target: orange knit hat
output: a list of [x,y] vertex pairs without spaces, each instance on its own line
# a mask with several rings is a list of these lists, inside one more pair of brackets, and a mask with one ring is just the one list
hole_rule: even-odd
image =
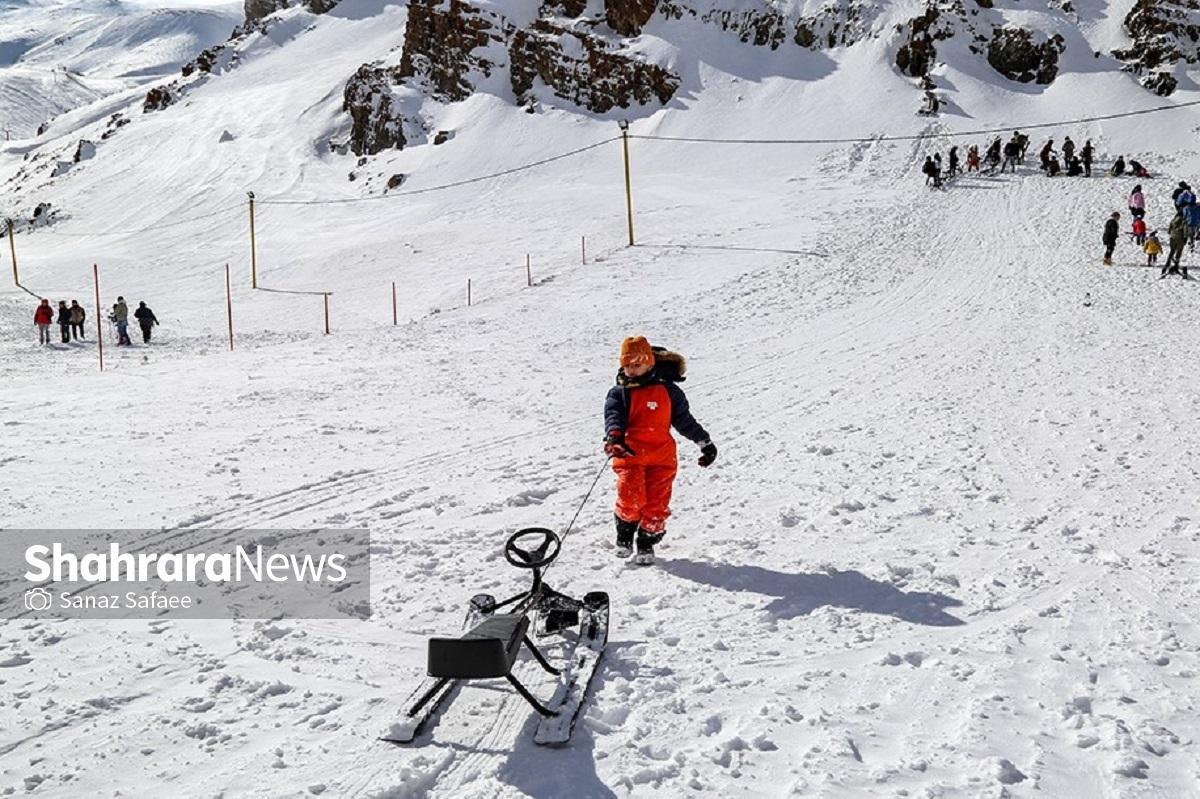
[[626,366],[653,365],[656,360],[648,340],[643,336],[634,336],[623,339],[620,350],[620,366]]

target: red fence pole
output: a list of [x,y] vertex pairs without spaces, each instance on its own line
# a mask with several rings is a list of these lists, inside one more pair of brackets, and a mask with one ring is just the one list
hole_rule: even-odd
[[397,300],[396,295],[396,284],[393,280],[391,285],[392,291],[393,320],[394,327],[398,324]]
[[228,262],[225,266],[225,270],[227,297],[227,309],[229,333],[229,342],[230,350],[233,351],[234,347],[234,338],[232,312],[231,287],[230,278],[230,268]]
[[329,293],[323,293],[324,305],[325,331],[326,336],[330,334],[329,315]]
[[101,312],[100,297],[98,281],[98,265],[93,263],[93,270],[95,291],[96,309],[97,340],[98,346],[100,371],[103,371],[103,342],[101,320]]

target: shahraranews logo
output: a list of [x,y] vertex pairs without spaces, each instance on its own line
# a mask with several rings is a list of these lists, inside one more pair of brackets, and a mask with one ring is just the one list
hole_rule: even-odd
[[310,554],[298,555],[281,553],[265,554],[262,545],[257,545],[250,550],[238,544],[232,552],[204,553],[124,553],[117,542],[111,542],[107,553],[90,552],[82,555],[64,551],[60,542],[49,546],[40,544],[27,547],[24,558],[30,569],[24,576],[28,581],[143,582],[156,579],[165,582],[195,582],[201,578],[214,582],[238,582],[247,581],[277,583],[329,582],[340,583],[347,578],[346,555],[342,553],[322,554],[315,558]]

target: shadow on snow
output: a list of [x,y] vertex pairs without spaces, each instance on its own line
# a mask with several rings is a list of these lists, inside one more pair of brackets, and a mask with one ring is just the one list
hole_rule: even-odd
[[776,598],[764,608],[776,619],[788,619],[808,614],[820,606],[828,605],[890,616],[909,623],[933,626],[957,626],[965,623],[946,612],[944,608],[961,606],[961,601],[943,594],[924,592],[905,592],[888,583],[873,580],[857,571],[837,571],[813,574],[790,574],[753,566],[698,562],[685,559],[661,560],[659,568],[677,577],[733,591],[751,592]]

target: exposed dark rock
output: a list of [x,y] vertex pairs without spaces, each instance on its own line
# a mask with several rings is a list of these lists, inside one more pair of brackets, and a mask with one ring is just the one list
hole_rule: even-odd
[[[536,20],[530,29],[516,30],[509,44],[511,86],[519,102],[525,103],[537,77],[559,97],[595,112],[604,113],[615,107],[626,108],[634,104],[645,104],[655,100],[664,105],[672,98],[679,85],[679,78],[667,69],[641,61],[617,51],[603,39],[560,27],[546,20]],[[563,42],[574,40],[569,49],[583,53],[579,56],[567,52]]]
[[455,137],[455,132],[451,130],[439,130],[435,135],[433,142],[434,145],[441,145]]
[[1163,72],[1156,72],[1143,78],[1141,82],[1144,87],[1152,91],[1157,95],[1162,96],[1169,96],[1174,92],[1177,87],[1178,82],[1176,78],[1169,73]]
[[1049,39],[1036,43],[1033,32],[1019,28],[996,28],[987,52],[988,63],[997,71],[1012,80],[1024,83],[1034,82],[1044,85],[1053,82],[1057,74],[1059,54],[1066,48],[1062,36],[1057,34]]
[[245,0],[244,7],[245,21],[248,23],[254,23],[277,11],[287,7],[287,0]]
[[391,86],[400,79],[396,68],[386,68],[363,65],[347,83],[344,92],[343,110],[350,114],[352,122],[350,138],[350,148],[356,155],[373,154],[387,149],[402,148],[406,142],[403,130],[403,117],[393,108]]
[[605,0],[605,18],[608,25],[619,34],[626,36],[635,36],[640,34],[644,25],[648,22],[656,9],[658,0]]
[[146,113],[164,109],[173,103],[176,99],[168,86],[159,86],[149,90],[146,95],[143,106],[143,112]]
[[494,65],[486,59],[473,54],[474,50],[485,47],[489,42],[504,42],[505,19],[494,12],[477,8],[462,0],[451,0],[444,4],[438,0],[415,0],[410,4],[404,46],[397,76],[402,79],[414,78],[425,83],[433,96],[450,101],[465,100],[475,89],[467,77],[473,70],[490,77]]
[[[1129,48],[1114,51],[1113,56],[1127,63],[1125,69],[1138,75],[1163,67],[1170,67],[1180,62],[1194,64],[1200,61],[1200,3],[1195,0],[1137,0],[1125,18],[1124,27],[1133,42]],[[1158,87],[1167,85],[1160,78],[1152,81],[1143,80],[1141,84],[1160,94]]]
[[402,173],[394,174],[388,179],[386,186],[388,190],[392,190],[401,187],[407,179],[407,175]]
[[311,12],[315,14],[323,14],[328,12],[334,8],[339,4],[340,0],[305,0],[305,7]]
[[72,160],[76,163],[93,158],[96,152],[96,146],[94,142],[85,139],[79,141]]

